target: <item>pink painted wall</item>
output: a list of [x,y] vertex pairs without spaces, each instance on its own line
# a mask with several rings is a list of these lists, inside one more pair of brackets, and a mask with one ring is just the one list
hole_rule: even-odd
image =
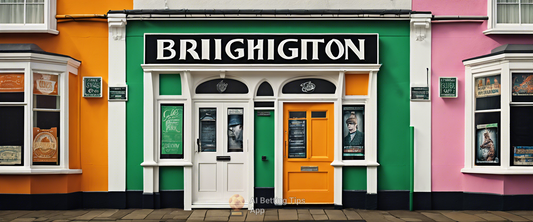
[[[432,29],[432,159],[432,191],[458,191],[503,194],[533,194],[533,176],[516,176],[494,175],[464,174],[460,172],[464,165],[464,80],[464,67],[462,60],[487,54],[496,47],[505,44],[533,44],[533,38],[529,35],[485,35],[481,32],[487,29],[486,22],[432,22]],[[487,0],[412,0],[412,11],[430,11],[435,15],[487,16]],[[458,77],[458,98],[452,99],[443,99],[438,96],[438,85],[439,77]]]

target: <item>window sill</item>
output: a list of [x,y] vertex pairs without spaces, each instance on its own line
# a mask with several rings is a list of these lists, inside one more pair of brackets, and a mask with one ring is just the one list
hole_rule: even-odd
[[381,165],[378,162],[362,160],[345,160],[343,161],[333,161],[331,164],[331,166],[337,167],[350,166],[359,166],[376,167]]
[[512,29],[506,28],[508,29],[498,28],[494,28],[492,29],[488,29],[482,32],[486,35],[497,34],[533,34],[533,29]]
[[154,162],[145,162],[141,163],[141,166],[146,167],[154,167],[171,166],[185,166],[189,167],[192,166],[192,163],[187,161],[174,161],[172,162],[158,162],[160,163]]
[[503,168],[499,167],[495,167],[471,168],[465,168],[461,169],[462,174],[463,173],[476,174],[485,174],[504,175],[528,175],[533,174],[533,166],[529,167],[515,167]]
[[0,33],[44,33],[57,35],[59,32],[59,31],[55,29],[39,28],[17,28],[11,27],[4,25],[0,25]]
[[79,169],[11,169],[13,170],[7,169],[0,169],[0,175],[40,175],[47,174],[45,175],[60,174],[81,174],[83,170]]

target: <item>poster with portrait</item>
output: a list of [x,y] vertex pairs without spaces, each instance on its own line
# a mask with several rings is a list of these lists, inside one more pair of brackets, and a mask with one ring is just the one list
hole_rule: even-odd
[[228,152],[242,152],[243,150],[243,109],[241,108],[232,108],[228,109],[228,135],[227,133],[228,139]]
[[476,98],[481,98],[486,97],[497,96],[501,95],[501,87],[500,82],[501,78],[498,74],[498,76],[493,76],[477,78],[475,80],[475,88]]
[[513,164],[516,166],[533,166],[533,146],[513,146],[513,150],[514,158]]
[[500,154],[498,136],[498,123],[492,123],[490,124],[481,124],[476,126],[476,139],[475,162],[476,165],[500,165]]
[[364,147],[365,147],[364,138],[364,105],[347,105],[343,107],[342,119],[343,131],[343,159],[347,160],[352,159],[364,159],[365,152]]

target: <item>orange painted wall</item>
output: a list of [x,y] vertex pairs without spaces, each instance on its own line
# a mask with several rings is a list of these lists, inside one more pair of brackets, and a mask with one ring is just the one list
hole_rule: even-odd
[[348,95],[368,95],[369,81],[369,74],[346,74],[345,77],[345,94]]
[[[0,175],[0,193],[21,193],[25,194],[50,193],[63,193],[81,191],[107,191],[108,183],[108,161],[107,154],[108,149],[107,92],[108,66],[108,26],[107,19],[79,19],[75,20],[61,20],[57,22],[58,35],[46,34],[0,34],[0,43],[35,43],[45,51],[68,55],[82,62],[77,76],[70,75],[69,122],[69,160],[71,169],[82,169],[83,173],[79,175]],[[80,14],[105,14],[110,10],[133,9],[133,0],[57,0],[57,15]],[[83,76],[99,76],[103,78],[104,98],[81,99],[81,81]]]

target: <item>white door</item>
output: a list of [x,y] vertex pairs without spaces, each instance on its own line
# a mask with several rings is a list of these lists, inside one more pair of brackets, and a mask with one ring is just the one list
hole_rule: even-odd
[[195,128],[197,141],[196,148],[194,155],[193,178],[193,207],[206,207],[229,208],[229,200],[233,195],[237,194],[243,197],[247,204],[248,200],[247,193],[248,182],[247,169],[247,158],[248,148],[247,139],[252,129],[247,129],[250,124],[245,104],[231,103],[195,103]]

